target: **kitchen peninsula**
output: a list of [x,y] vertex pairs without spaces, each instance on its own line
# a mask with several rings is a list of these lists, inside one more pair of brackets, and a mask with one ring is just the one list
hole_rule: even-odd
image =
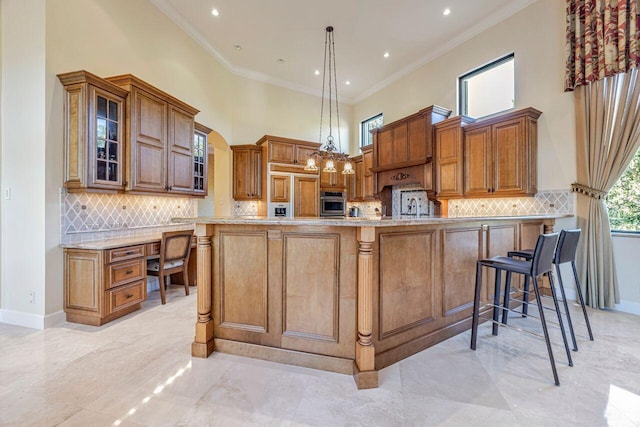
[[[556,219],[565,215],[536,215],[507,217],[398,219],[392,218],[349,219],[235,218],[186,218],[173,221],[195,224],[197,239],[197,280],[198,294],[196,331],[192,349],[192,356],[208,357],[214,350],[353,375],[359,389],[377,387],[379,370],[469,328],[474,293],[475,265],[477,259],[506,253],[511,250],[533,247],[540,232],[551,231]],[[486,287],[481,300],[488,301],[490,294]]]

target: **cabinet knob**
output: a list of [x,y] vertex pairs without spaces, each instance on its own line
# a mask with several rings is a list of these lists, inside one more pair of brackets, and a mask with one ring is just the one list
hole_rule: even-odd
[[133,294],[126,294],[125,297],[127,299],[129,299],[133,297]]
[[133,270],[127,270],[126,273],[128,275],[133,273]]

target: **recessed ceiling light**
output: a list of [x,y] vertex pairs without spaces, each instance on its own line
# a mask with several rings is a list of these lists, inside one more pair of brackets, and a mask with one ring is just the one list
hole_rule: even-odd
[[444,8],[443,14],[444,16],[448,16],[451,12],[451,9],[450,8],[446,8],[445,10]]
[[281,64],[285,63],[285,60],[282,58],[278,58],[277,61],[277,63]]
[[219,16],[219,12],[218,9],[215,8],[211,10],[211,14],[214,16]]
[[318,75],[320,75],[320,71],[319,70],[315,70],[314,74],[317,76]]
[[236,44],[235,46],[234,44],[234,49],[238,51],[242,50],[242,46],[238,44]]
[[389,52],[385,52],[383,56],[385,57],[383,58],[388,58],[390,56]]
[[350,85],[351,83],[351,82],[347,80],[345,83],[346,85]]

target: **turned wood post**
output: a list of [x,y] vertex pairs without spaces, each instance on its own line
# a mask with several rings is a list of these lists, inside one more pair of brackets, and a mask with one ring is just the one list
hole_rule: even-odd
[[358,276],[357,303],[357,331],[356,354],[356,366],[357,370],[355,377],[358,389],[378,387],[378,376],[375,367],[375,350],[372,337],[373,329],[373,246],[375,239],[375,227],[359,227],[357,231],[358,249],[358,265],[357,272]]
[[192,356],[204,358],[208,357],[214,350],[212,307],[213,284],[212,277],[212,245],[213,225],[197,224],[195,230],[197,238],[197,319],[195,326],[195,337],[192,346]]

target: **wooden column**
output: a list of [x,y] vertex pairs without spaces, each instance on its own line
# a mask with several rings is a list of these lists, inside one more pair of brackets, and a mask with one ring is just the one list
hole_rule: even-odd
[[375,239],[375,227],[358,227],[357,232],[357,238],[359,245],[358,260],[357,316],[357,324],[358,336],[355,349],[356,357],[356,362],[354,378],[359,389],[374,388],[378,386],[378,373],[375,369],[375,350],[372,337],[373,329],[373,246]]
[[204,358],[208,357],[214,350],[213,322],[212,315],[212,298],[213,292],[212,269],[212,238],[214,225],[196,224],[195,233],[197,237],[197,304],[198,314],[195,326],[195,337],[192,346],[192,356]]
[[543,233],[546,234],[553,233],[554,231],[554,226],[555,220],[545,220],[543,224]]

